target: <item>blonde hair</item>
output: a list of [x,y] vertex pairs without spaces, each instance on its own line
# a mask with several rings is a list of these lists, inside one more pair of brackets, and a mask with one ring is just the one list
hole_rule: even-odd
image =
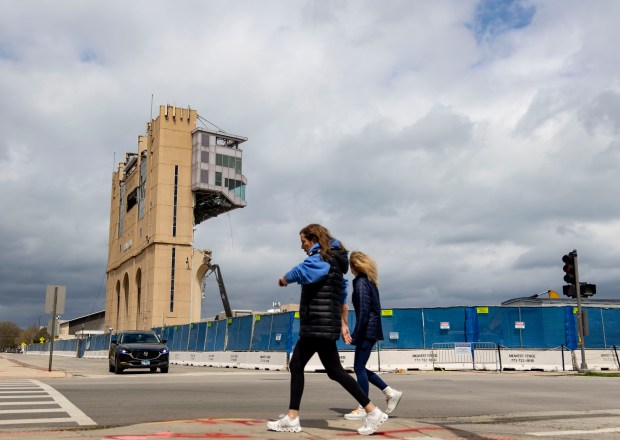
[[366,275],[368,279],[372,282],[377,286],[379,285],[378,275],[376,262],[370,257],[364,253],[360,251],[352,251],[349,260],[351,269],[355,271],[356,273]]

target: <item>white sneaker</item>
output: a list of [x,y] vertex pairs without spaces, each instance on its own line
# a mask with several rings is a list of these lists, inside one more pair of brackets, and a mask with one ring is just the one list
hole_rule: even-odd
[[365,425],[357,430],[360,435],[372,435],[384,422],[388,420],[388,415],[382,412],[379,408],[374,408],[376,409],[368,414],[367,412]]
[[360,406],[357,407],[357,408],[353,410],[349,413],[346,413],[344,416],[345,419],[350,420],[361,420],[365,418],[366,416],[366,411]]
[[387,414],[391,414],[396,408],[401,398],[403,393],[401,391],[393,390],[393,395],[390,397],[386,397],[387,407],[385,413]]
[[300,425],[299,416],[294,419],[289,418],[288,415],[280,415],[279,419],[275,421],[269,421],[267,424],[268,430],[282,432],[294,432],[294,433],[303,431]]

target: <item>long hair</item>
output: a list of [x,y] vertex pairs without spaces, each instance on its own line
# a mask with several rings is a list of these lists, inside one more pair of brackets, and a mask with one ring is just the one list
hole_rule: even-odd
[[[323,259],[323,260],[327,260],[331,254],[332,240],[334,239],[328,229],[323,226],[319,224],[310,224],[300,230],[300,234],[302,234],[309,240],[314,241],[318,243],[320,247],[320,253]],[[347,250],[341,242],[339,247],[345,251]]]
[[366,275],[368,279],[372,282],[377,286],[379,285],[377,266],[375,261],[370,257],[364,253],[360,251],[353,251],[350,255],[349,261],[351,269],[356,271],[356,273]]

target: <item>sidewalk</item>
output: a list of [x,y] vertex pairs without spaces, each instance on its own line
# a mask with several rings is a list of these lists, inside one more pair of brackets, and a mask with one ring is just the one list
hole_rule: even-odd
[[48,371],[48,369],[40,366],[35,366],[18,360],[6,358],[0,354],[0,380],[15,379],[30,379],[53,378],[62,378],[71,376],[71,373],[59,370]]
[[[114,440],[150,440],[174,438],[179,439],[252,439],[275,440],[295,439],[302,440],[326,440],[331,439],[366,438],[357,434],[357,428],[363,423],[348,421],[343,418],[324,420],[301,420],[303,431],[299,433],[269,432],[266,428],[267,420],[257,419],[218,419],[206,418],[208,419],[187,420],[142,424],[115,428],[54,431],[29,431],[1,432],[2,438],[25,440],[55,439],[60,440],[91,439]],[[473,437],[463,437],[447,428],[415,422],[410,420],[394,418],[389,420],[370,438],[410,440],[411,439],[443,439],[458,440]],[[517,438],[502,436],[501,440],[517,440]],[[478,438],[491,439],[496,437],[474,437]]]

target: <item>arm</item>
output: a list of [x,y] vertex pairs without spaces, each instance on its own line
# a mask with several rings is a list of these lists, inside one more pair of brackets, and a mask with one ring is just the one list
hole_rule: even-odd
[[343,340],[348,346],[352,340],[348,325],[348,309],[349,311],[348,305],[345,303],[340,305],[341,313],[341,332]]
[[295,266],[280,279],[280,281],[284,281],[286,285],[291,283],[308,284],[318,281],[327,276],[330,269],[330,263],[324,262],[319,253],[317,253],[307,257],[302,263]]

